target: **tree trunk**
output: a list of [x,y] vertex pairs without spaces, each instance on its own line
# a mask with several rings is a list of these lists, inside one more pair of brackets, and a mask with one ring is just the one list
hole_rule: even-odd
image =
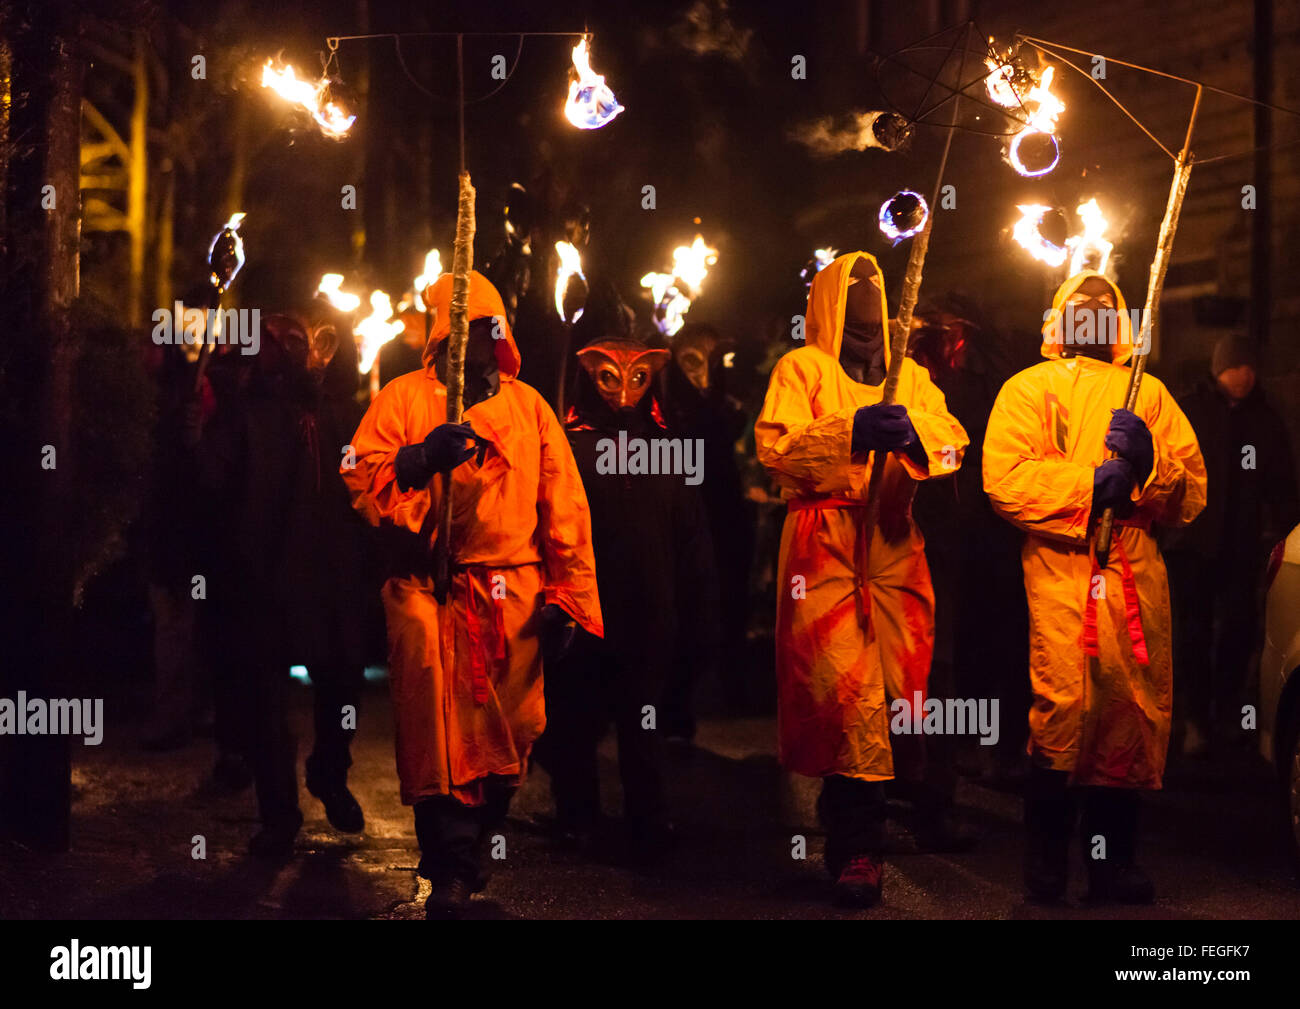
[[[45,0],[25,0],[9,5],[4,30],[10,44],[12,104],[8,134],[17,141],[7,173],[5,262],[0,265],[7,322],[0,327],[10,365],[3,378],[6,410],[16,410],[22,456],[6,503],[20,523],[6,528],[25,531],[4,548],[20,564],[4,569],[17,576],[4,578],[5,688],[0,696],[50,699],[66,695],[75,570],[65,531],[76,518],[70,424],[76,351],[69,312],[78,292],[80,129],[83,63],[77,48],[79,29],[75,13]],[[70,786],[69,739],[65,736],[0,736],[0,829],[34,847],[65,850],[70,840]],[[41,465],[53,449],[54,468]]]

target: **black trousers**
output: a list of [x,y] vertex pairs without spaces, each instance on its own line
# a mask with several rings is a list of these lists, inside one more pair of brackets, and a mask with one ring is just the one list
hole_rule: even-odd
[[[546,671],[546,699],[548,724],[543,749],[553,785],[558,818],[565,827],[588,829],[600,815],[597,747],[609,723],[612,719],[617,734],[619,771],[624,794],[624,816],[633,829],[652,828],[663,823],[667,816],[662,764],[664,665],[655,649],[619,648],[602,639],[581,633],[565,659]],[[653,728],[642,727],[648,723],[647,705],[653,708]]]
[[836,775],[824,778],[817,806],[818,814],[826,833],[825,862],[830,875],[837,876],[850,859],[863,855],[882,857],[885,841],[886,799],[884,782],[873,782]]
[[426,798],[413,806],[417,839],[421,852],[418,874],[438,884],[453,878],[463,879],[477,889],[486,884],[487,872],[484,850],[492,835],[502,830],[515,788],[491,777],[485,785],[485,803],[479,806],[467,806],[451,795]]
[[[351,765],[350,746],[356,730],[344,727],[344,708],[350,708],[353,713],[358,711],[365,669],[357,663],[313,663],[308,669],[313,688],[314,744],[306,765],[306,775],[309,786],[319,789],[344,785]],[[355,724],[355,715],[349,722]]]
[[1258,610],[1256,595],[1261,575],[1256,564],[1236,558],[1220,562],[1186,552],[1171,552],[1166,559],[1170,575],[1174,633],[1176,681],[1181,687],[1183,714],[1207,730],[1240,720],[1251,656],[1257,636]]
[[1025,822],[1028,838],[1027,853],[1031,859],[1048,860],[1059,856],[1068,846],[1074,820],[1077,814],[1083,859],[1090,871],[1101,868],[1101,860],[1091,857],[1099,839],[1104,841],[1105,865],[1116,867],[1132,864],[1136,860],[1140,794],[1138,790],[1120,788],[1070,786],[1068,773],[1033,765],[1026,780]]

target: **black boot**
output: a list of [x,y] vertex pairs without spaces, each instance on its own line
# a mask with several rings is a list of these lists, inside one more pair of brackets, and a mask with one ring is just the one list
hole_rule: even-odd
[[315,773],[313,769],[313,761],[309,758],[307,765],[306,784],[307,790],[323,804],[328,821],[337,830],[347,833],[361,833],[364,829],[364,815],[361,807],[347,786],[345,777],[331,776]]
[[1151,904],[1155,898],[1154,883],[1135,863],[1139,795],[1131,789],[1089,788],[1084,797],[1084,808],[1081,823],[1081,837],[1089,884],[1086,900],[1095,903],[1113,902],[1132,905]]
[[1025,885],[1030,898],[1045,902],[1058,902],[1064,897],[1068,880],[1068,848],[1071,829],[1072,803],[1067,787],[1068,772],[1032,766],[1026,783],[1025,812],[1026,846],[1025,851]]
[[470,905],[473,887],[467,880],[459,876],[450,876],[432,881],[432,889],[425,903],[426,920],[453,920],[461,918]]

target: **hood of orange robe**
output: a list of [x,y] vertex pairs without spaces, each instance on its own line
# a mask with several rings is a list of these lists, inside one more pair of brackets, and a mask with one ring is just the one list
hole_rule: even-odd
[[1122,365],[1129,362],[1134,352],[1134,342],[1131,322],[1123,294],[1115,283],[1097,271],[1085,270],[1071,276],[1062,283],[1054,295],[1051,309],[1042,326],[1043,341],[1039,352],[1046,358],[1057,358],[1065,356],[1065,314],[1066,302],[1089,279],[1099,279],[1108,285],[1113,293],[1117,315],[1117,338],[1111,348],[1111,359],[1113,364]]
[[[467,307],[467,322],[486,317],[496,319],[500,336],[494,334],[496,359],[503,380],[517,378],[521,365],[521,357],[510,327],[501,296],[489,280],[477,271],[471,271]],[[449,273],[441,276],[423,292],[422,297],[434,317],[431,333],[422,357],[427,374],[436,379],[434,359],[437,348],[450,335],[453,276]]]
[[[854,269],[860,262],[866,267],[874,281],[879,304],[880,331],[878,335],[882,376],[889,369],[890,351],[887,326],[889,317],[883,274],[875,258],[869,253],[859,251],[841,255],[815,276],[810,287],[805,324],[806,344],[822,350],[840,361],[845,350],[845,319]],[[860,356],[864,348],[874,352],[876,334],[859,333],[850,352]]]

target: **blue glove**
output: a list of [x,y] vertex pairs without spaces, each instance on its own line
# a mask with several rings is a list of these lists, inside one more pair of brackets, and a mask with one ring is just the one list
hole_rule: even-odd
[[1152,437],[1144,421],[1135,414],[1125,409],[1115,409],[1104,442],[1105,446],[1132,465],[1137,485],[1144,486],[1154,465],[1154,451]]
[[889,405],[875,404],[858,409],[854,417],[851,442],[851,453],[856,454],[877,450],[891,451],[907,449],[919,440],[908,416],[906,407],[898,403]]
[[1098,516],[1107,508],[1113,508],[1117,518],[1125,518],[1135,510],[1135,505],[1131,498],[1135,477],[1134,469],[1128,461],[1122,458],[1116,458],[1104,462],[1094,470],[1094,481],[1092,505],[1092,517]]
[[[405,491],[427,484],[435,472],[453,469],[486,448],[488,441],[475,433],[469,423],[455,424],[445,423],[434,428],[420,444],[404,446],[398,450],[394,463],[399,489]],[[475,443],[466,445],[467,440]]]

